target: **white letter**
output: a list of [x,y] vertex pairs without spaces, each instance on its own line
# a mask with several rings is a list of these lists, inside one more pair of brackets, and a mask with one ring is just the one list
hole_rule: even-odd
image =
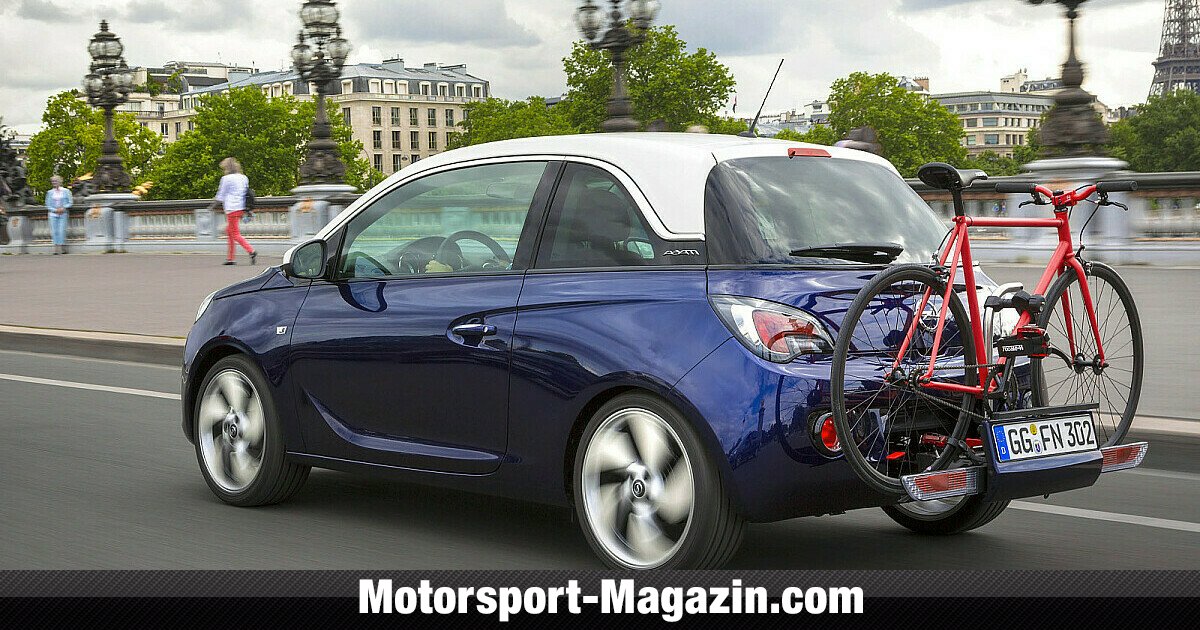
[[682,618],[683,598],[683,589],[680,587],[665,587],[662,592],[662,618],[668,622],[677,622]]
[[828,603],[827,598],[827,592],[823,589],[814,587],[807,590],[805,594],[805,607],[810,614],[821,614],[825,612]]
[[499,618],[501,622],[507,622],[512,614],[521,612],[521,589],[514,587],[506,587],[500,589],[500,597],[501,605]]
[[577,615],[582,613],[579,599],[581,594],[581,590],[578,584],[577,580],[570,580],[566,589],[568,600],[568,613]]
[[374,580],[360,579],[360,613],[380,613],[382,608],[382,613],[392,613],[393,609],[392,600],[392,579],[379,580],[377,585]]
[[420,596],[420,609],[423,614],[432,614],[433,610],[430,599],[432,595],[433,590],[430,584],[429,580],[421,580],[418,587],[418,593]]
[[863,589],[859,587],[850,588],[840,587],[835,587],[830,589],[830,612],[834,613],[844,612],[863,613]]
[[476,598],[478,602],[477,610],[480,614],[487,615],[494,614],[497,609],[494,587],[484,587],[478,589],[476,593]]
[[621,579],[619,590],[615,586],[614,580],[608,579],[603,579],[601,584],[602,588],[602,613],[607,614],[614,612],[623,612],[629,614],[634,613],[634,581],[630,579]]
[[785,613],[790,614],[798,614],[803,611],[803,603],[796,601],[802,597],[802,590],[796,587],[787,587],[782,594],[782,608]]

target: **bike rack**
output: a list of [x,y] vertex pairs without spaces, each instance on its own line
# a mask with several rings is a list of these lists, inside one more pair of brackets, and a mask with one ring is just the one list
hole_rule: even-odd
[[[983,307],[984,329],[984,338],[986,342],[986,355],[987,363],[992,363],[995,359],[994,353],[995,349],[995,339],[993,335],[993,324],[997,311],[989,307]],[[1001,298],[1009,294],[1018,292],[1024,290],[1024,285],[1021,283],[1010,283],[998,286],[991,295]]]

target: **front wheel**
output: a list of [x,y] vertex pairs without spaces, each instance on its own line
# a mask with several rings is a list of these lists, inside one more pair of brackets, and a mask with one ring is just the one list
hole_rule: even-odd
[[745,522],[733,506],[721,476],[696,433],[684,417],[660,399],[644,394],[631,394],[618,397],[600,408],[585,428],[575,460],[573,483],[575,507],[583,532],[594,552],[610,567],[621,569],[686,569],[717,568],[726,562],[740,546]]
[[1086,265],[1086,279],[1095,313],[1104,359],[1100,358],[1095,335],[1083,298],[1077,274],[1069,271],[1057,280],[1046,295],[1046,307],[1039,319],[1039,327],[1047,331],[1052,351],[1048,358],[1032,360],[1031,381],[1035,406],[1055,406],[1100,403],[1096,430],[1102,446],[1119,444],[1128,432],[1139,403],[1143,373],[1143,338],[1140,320],[1130,289],[1113,268],[1093,262]]

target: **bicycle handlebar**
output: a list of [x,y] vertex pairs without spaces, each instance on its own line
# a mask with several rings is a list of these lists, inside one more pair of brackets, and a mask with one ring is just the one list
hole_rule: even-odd
[[1096,185],[1097,192],[1104,194],[1119,192],[1131,192],[1139,190],[1137,181],[1112,181],[1110,182],[1101,182]]
[[996,193],[1009,194],[1034,194],[1037,188],[1037,184],[1029,182],[998,182],[995,187]]

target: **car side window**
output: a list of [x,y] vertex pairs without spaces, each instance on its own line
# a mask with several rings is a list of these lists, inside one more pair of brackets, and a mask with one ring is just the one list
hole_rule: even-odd
[[511,271],[525,223],[530,220],[532,202],[547,166],[547,162],[517,162],[470,167],[434,174],[403,185],[384,196],[348,222],[342,251],[338,260],[338,277],[342,279],[390,277]]
[[641,266],[657,264],[656,241],[649,233],[636,204],[622,185],[608,172],[595,166],[573,163],[565,168],[554,200],[536,266],[542,269]]

